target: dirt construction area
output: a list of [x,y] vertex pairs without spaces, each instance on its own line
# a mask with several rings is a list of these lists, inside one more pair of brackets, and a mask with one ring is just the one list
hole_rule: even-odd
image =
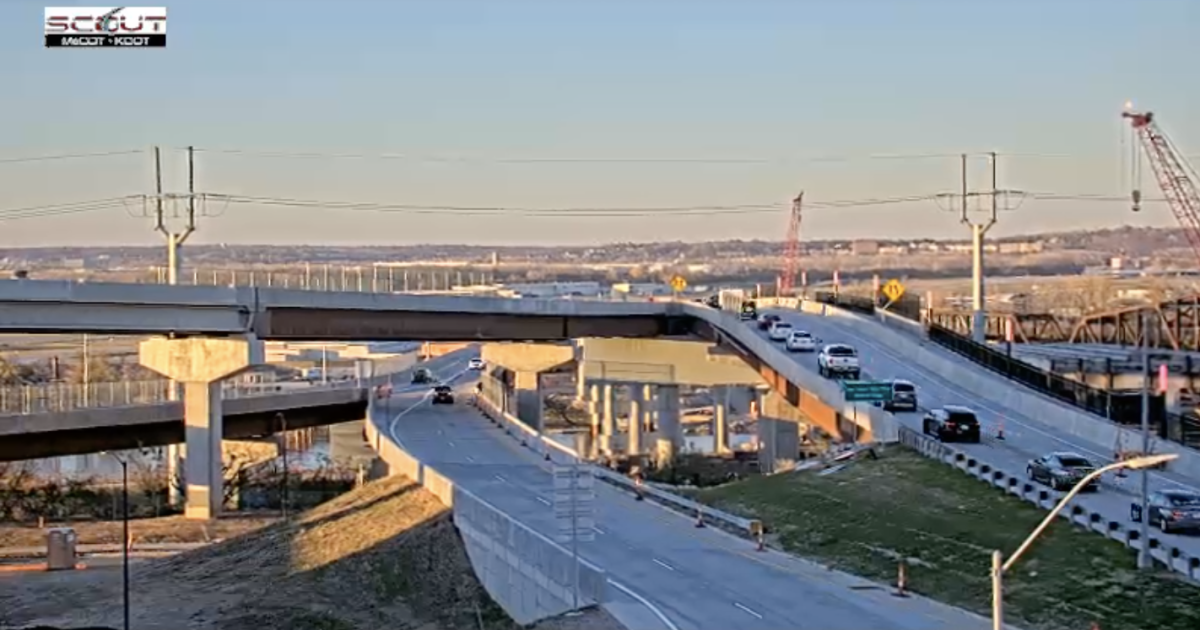
[[[519,627],[491,600],[475,578],[448,511],[432,495],[402,477],[374,482],[285,522],[275,522],[213,544],[167,558],[134,561],[131,568],[131,627],[140,630],[507,630]],[[57,628],[118,628],[122,626],[122,575],[119,557],[85,558],[86,569],[64,572],[0,571],[0,629],[44,627]],[[544,621],[536,627],[542,630],[619,630],[624,627],[598,608],[578,616]],[[10,533],[7,541],[25,543],[27,536]]]

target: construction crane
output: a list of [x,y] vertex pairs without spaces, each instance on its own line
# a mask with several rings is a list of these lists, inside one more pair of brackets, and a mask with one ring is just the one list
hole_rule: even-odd
[[[1200,262],[1200,193],[1195,182],[1199,179],[1194,169],[1157,125],[1152,112],[1136,112],[1128,102],[1122,116],[1130,120],[1133,132],[1139,141],[1141,149],[1154,172],[1160,188],[1197,258]],[[1142,198],[1136,177],[1138,162],[1136,156],[1133,168],[1135,173],[1131,198],[1133,212],[1140,211]]]
[[799,249],[800,231],[802,216],[801,212],[803,192],[802,190],[793,201],[792,204],[781,269],[777,284],[779,297],[790,296],[794,290],[794,283],[799,264]]

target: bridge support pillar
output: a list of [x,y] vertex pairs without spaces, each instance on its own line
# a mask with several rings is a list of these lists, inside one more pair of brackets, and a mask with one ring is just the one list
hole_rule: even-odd
[[682,440],[682,430],[680,418],[680,398],[678,385],[659,385],[656,394],[658,442],[656,452],[658,466],[662,467],[670,465],[674,460],[681,446]]
[[142,365],[183,384],[184,419],[187,454],[184,475],[186,486],[186,518],[205,520],[215,518],[223,508],[224,498],[222,460],[223,417],[221,380],[264,362],[263,343],[252,337],[243,339],[214,338],[152,339],[141,342],[139,346],[139,360]]
[[728,421],[730,392],[731,388],[727,386],[713,387],[711,391],[714,407],[713,420],[714,452],[719,455],[729,452],[729,425]]
[[514,386],[516,401],[516,414],[518,418],[541,433],[543,429],[543,412],[544,402],[541,389],[540,371],[515,371],[514,376]]
[[641,455],[642,450],[642,439],[645,410],[648,402],[645,398],[644,386],[640,385],[632,385],[628,386],[629,394],[629,412],[627,426],[627,454],[631,456]]
[[601,412],[599,450],[603,454],[612,456],[612,437],[616,431],[616,404],[614,386],[610,384],[604,384],[601,388],[600,411]]
[[794,464],[799,452],[799,424],[790,421],[760,416],[757,421],[758,439],[760,447],[759,454],[759,468],[764,473],[772,473]]
[[643,407],[643,415],[641,419],[643,433],[653,433],[656,429],[656,421],[658,414],[656,403],[656,385],[647,384],[642,386],[642,399],[645,403]]

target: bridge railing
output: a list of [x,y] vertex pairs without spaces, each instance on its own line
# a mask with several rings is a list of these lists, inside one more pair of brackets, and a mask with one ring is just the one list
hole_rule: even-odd
[[[53,383],[49,384],[0,387],[0,415],[23,415],[39,413],[54,413],[85,409],[160,404],[170,402],[170,381],[166,379],[101,382],[86,384]],[[285,381],[262,383],[247,383],[232,381],[223,384],[223,396],[226,400],[324,389],[354,388],[377,385],[388,382],[390,376],[404,371],[413,366],[412,360],[383,360],[375,364],[374,377],[362,379],[352,377],[323,382]]]

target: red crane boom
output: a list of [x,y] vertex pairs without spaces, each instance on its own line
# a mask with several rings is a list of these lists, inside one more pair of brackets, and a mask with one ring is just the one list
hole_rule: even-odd
[[[1152,112],[1125,111],[1122,116],[1129,119],[1133,130],[1154,172],[1160,188],[1195,254],[1200,262],[1200,196],[1196,184],[1196,172],[1168,138],[1158,127]],[[1141,196],[1139,190],[1133,190],[1133,211],[1139,211]]]
[[794,283],[799,264],[799,249],[800,231],[802,216],[801,212],[803,191],[793,201],[791,211],[780,275],[778,281],[778,297],[790,296],[794,290]]

